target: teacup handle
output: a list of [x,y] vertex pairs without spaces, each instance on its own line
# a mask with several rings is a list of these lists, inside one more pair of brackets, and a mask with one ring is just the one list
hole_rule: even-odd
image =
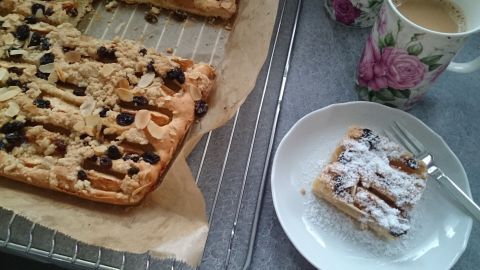
[[448,65],[447,70],[459,73],[469,73],[474,71],[478,69],[480,69],[480,57],[478,57],[474,60],[469,62],[461,63],[452,62]]

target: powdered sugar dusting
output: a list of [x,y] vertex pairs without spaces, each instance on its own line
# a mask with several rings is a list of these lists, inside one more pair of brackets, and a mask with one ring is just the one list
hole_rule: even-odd
[[[318,198],[312,193],[311,188],[307,188],[307,193],[303,197],[305,206],[305,210],[302,216],[303,221],[313,234],[328,235],[339,241],[346,243],[350,247],[348,251],[354,251],[357,255],[360,251],[365,258],[372,257],[399,257],[416,247],[416,242],[412,240],[418,237],[422,228],[421,223],[421,217],[424,216],[424,209],[422,206],[423,198],[419,201],[417,207],[410,213],[410,229],[407,234],[401,236],[394,240],[387,240],[377,235],[369,230],[362,229],[358,221],[354,220],[328,203],[328,202]],[[311,187],[313,180],[317,177],[320,170],[329,161],[323,160],[306,162],[302,168],[302,175],[297,179],[296,184],[300,186]],[[336,243],[328,243],[333,247]]]

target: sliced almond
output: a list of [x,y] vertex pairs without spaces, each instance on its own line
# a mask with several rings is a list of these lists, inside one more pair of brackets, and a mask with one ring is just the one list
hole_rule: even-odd
[[101,119],[99,115],[97,114],[98,115],[93,115],[85,116],[84,118],[85,122],[85,126],[90,128],[91,127],[95,127],[101,123]]
[[81,56],[80,52],[74,51],[69,51],[64,54],[65,60],[66,61],[70,63],[73,63],[80,62],[81,58]]
[[170,118],[167,115],[156,112],[152,112],[151,115],[151,120],[157,124],[157,125],[162,126],[166,125],[170,122]]
[[151,136],[157,139],[161,139],[165,138],[165,134],[166,130],[164,127],[159,126],[155,123],[152,121],[150,121],[147,126],[147,129]]
[[100,74],[104,77],[108,77],[113,73],[114,69],[114,67],[113,66],[109,64],[105,64],[100,70]]
[[9,89],[8,87],[4,87],[0,88],[0,95],[1,95],[6,92],[10,90]]
[[96,103],[94,99],[90,96],[88,96],[85,100],[80,106],[80,114],[83,116],[90,116],[95,108]]
[[61,69],[59,65],[55,65],[55,67],[54,68],[58,78],[60,81],[65,82],[66,80],[66,76],[65,74]]
[[202,99],[202,95],[199,89],[196,87],[192,85],[189,85],[189,92],[191,96],[194,101],[197,101]]
[[10,56],[19,55],[23,55],[27,54],[27,51],[26,51],[22,49],[13,49],[15,50],[10,50],[9,53]]
[[0,102],[2,102],[11,99],[20,93],[21,93],[21,89],[18,87],[9,87],[9,90],[4,93],[0,95]]
[[129,89],[123,88],[116,88],[115,90],[117,95],[120,99],[121,100],[127,102],[131,102],[133,99],[133,94]]
[[5,83],[8,80],[9,76],[8,70],[4,68],[0,68],[0,81],[1,83]]
[[128,89],[130,86],[130,84],[128,80],[129,79],[123,78],[119,80],[117,84],[117,87],[120,88],[124,88]]
[[147,87],[151,85],[155,77],[155,73],[151,72],[143,74],[139,81],[137,85],[139,88],[143,88]]
[[151,115],[150,111],[146,110],[139,110],[135,115],[135,121],[134,121],[136,128],[140,129],[144,129],[147,126],[151,119]]
[[48,63],[50,64],[40,65],[38,69],[43,73],[47,73],[49,74],[53,72],[54,70],[54,63]]
[[8,107],[6,111],[5,110],[5,115],[9,117],[13,117],[17,115],[18,114],[20,110],[19,106],[16,102],[10,101],[8,103]]

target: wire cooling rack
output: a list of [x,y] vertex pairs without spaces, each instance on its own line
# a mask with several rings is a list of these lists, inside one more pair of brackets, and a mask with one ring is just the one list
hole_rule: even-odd
[[[210,230],[200,269],[248,269],[253,253],[257,228],[276,127],[281,105],[284,89],[288,74],[289,62],[302,1],[290,1],[282,0],[280,4],[269,56],[257,82],[255,89],[230,122],[223,127],[207,133],[188,159],[197,183],[205,196]],[[0,209],[0,251],[74,269],[103,269],[107,270],[136,269],[190,269],[186,264],[175,260],[160,260],[153,258],[148,254],[132,254],[84,244],[61,233],[31,222],[13,212]],[[168,23],[173,20],[170,13],[160,17],[161,25],[155,34],[146,36],[151,26],[142,22],[147,7],[138,6],[126,8],[121,4],[113,13],[106,13],[102,1],[97,1],[92,19],[84,24],[84,32],[102,38],[125,37],[129,38],[129,28],[140,34],[140,39],[160,51],[171,48],[181,55],[182,42],[190,42],[194,46],[190,57],[196,60],[216,64],[221,59],[215,59],[214,55],[220,41],[226,38],[228,34],[222,27],[210,32],[205,26],[208,20],[188,17],[183,24]],[[193,20],[200,26],[194,43],[183,37],[189,20]],[[212,42],[209,53],[198,51],[202,37]],[[107,27],[101,28],[96,25],[102,23],[94,20],[100,16]],[[118,21],[120,15],[128,21]]]

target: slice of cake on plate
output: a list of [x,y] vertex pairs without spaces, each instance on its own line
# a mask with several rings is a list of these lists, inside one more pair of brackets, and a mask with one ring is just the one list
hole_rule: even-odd
[[320,175],[313,183],[313,191],[315,195],[326,200],[337,208],[360,222],[362,226],[367,227],[384,237],[394,239],[408,232],[410,225],[409,213],[421,197],[426,185],[426,167],[422,162],[413,158],[411,154],[402,150],[399,145],[369,129],[356,127],[351,127],[333,154],[330,161],[323,169]]

